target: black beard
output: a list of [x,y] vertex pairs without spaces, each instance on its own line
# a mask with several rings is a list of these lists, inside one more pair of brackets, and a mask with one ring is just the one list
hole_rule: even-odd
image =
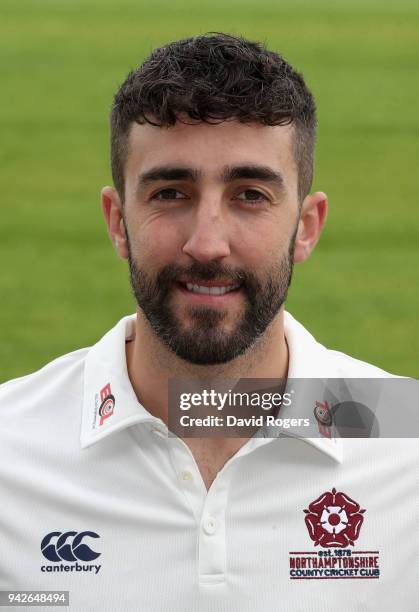
[[[187,270],[175,264],[164,266],[155,278],[150,277],[143,269],[139,268],[134,260],[128,240],[130,280],[133,292],[138,305],[158,338],[175,354],[189,363],[200,365],[212,365],[226,363],[243,354],[262,336],[279,311],[286,299],[292,276],[295,233],[287,253],[268,274],[265,282],[261,283],[254,274],[243,269],[235,270],[223,267],[217,262],[203,264],[197,261]],[[208,281],[219,278],[230,279],[233,284],[240,283],[247,303],[243,315],[232,332],[227,333],[220,330],[220,324],[226,315],[225,311],[203,306],[188,307],[188,313],[195,324],[191,329],[182,330],[181,324],[173,313],[170,304],[170,294],[178,278]]]

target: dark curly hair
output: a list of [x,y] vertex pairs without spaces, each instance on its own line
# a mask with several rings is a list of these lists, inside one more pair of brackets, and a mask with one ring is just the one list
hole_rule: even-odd
[[267,125],[295,125],[294,154],[298,170],[298,186],[300,202],[311,189],[316,126],[316,116],[314,100],[303,79],[279,54],[267,50],[262,44],[224,33],[211,33],[170,43],[154,51],[137,70],[131,72],[116,94],[111,113],[111,158],[112,174],[115,186],[122,199],[124,198],[124,167],[128,153],[128,138],[131,125],[135,122],[168,127],[187,116],[191,119],[210,123],[234,119],[243,122],[256,122]]

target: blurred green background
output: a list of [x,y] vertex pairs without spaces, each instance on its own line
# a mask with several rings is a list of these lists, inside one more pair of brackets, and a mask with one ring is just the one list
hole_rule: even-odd
[[419,206],[417,185],[419,148],[419,2],[415,1],[352,0],[348,2],[317,0],[229,0],[194,3],[190,0],[141,2],[122,0],[0,0],[1,109],[1,152],[0,381],[26,374],[63,353],[94,343],[122,316],[135,310],[125,263],[117,259],[108,240],[99,205],[99,189],[111,181],[108,160],[108,114],[113,94],[130,69],[135,68],[154,47],[178,38],[209,31],[224,31],[263,41],[282,54],[303,73],[317,100],[319,125],[315,188],[325,190],[330,199],[330,214],[323,238],[309,262],[296,267],[287,308],[324,344],[399,374],[419,377]]

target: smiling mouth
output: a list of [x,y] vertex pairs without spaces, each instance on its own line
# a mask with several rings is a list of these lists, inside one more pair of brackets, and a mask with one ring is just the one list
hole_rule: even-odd
[[178,284],[182,289],[188,293],[200,295],[214,296],[216,297],[225,295],[229,293],[236,292],[243,286],[239,283],[235,284],[223,284],[220,282],[210,282],[196,283],[184,282],[178,281]]

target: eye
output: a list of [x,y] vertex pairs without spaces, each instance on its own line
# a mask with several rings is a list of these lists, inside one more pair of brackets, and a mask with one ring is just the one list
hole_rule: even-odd
[[165,188],[155,193],[150,199],[157,200],[161,200],[159,201],[166,200],[173,200],[186,199],[186,195],[176,189],[172,188]]
[[268,200],[267,196],[258,190],[254,189],[247,189],[237,194],[236,198],[241,201],[251,203],[255,203],[253,202],[260,203],[267,202]]

